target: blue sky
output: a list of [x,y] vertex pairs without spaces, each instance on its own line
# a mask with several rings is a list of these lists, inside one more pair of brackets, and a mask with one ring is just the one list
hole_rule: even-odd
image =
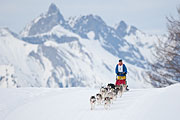
[[166,17],[171,15],[175,17],[177,16],[177,7],[180,6],[180,0],[105,0],[49,0],[0,0],[0,27],[7,27],[17,33],[21,31],[25,26],[27,24],[39,15],[47,11],[49,6],[52,2],[56,4],[65,18],[66,19],[71,16],[77,16],[82,15],[93,14],[101,16],[105,22],[109,25],[113,26],[121,20],[124,20],[127,24],[136,26],[136,27],[145,32],[151,34],[162,34],[167,32],[166,23],[167,22]]

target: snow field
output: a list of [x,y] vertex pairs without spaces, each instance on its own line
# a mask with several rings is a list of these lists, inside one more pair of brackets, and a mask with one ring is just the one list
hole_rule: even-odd
[[0,100],[0,120],[33,120],[31,119],[38,120],[60,120],[58,119],[65,120],[101,120],[99,119],[107,120],[111,119],[130,120],[170,120],[168,119],[178,120],[180,119],[180,115],[178,114],[180,110],[180,84],[176,84],[166,88],[160,88],[138,89],[133,89],[123,94],[122,98],[118,97],[116,101],[112,104],[109,110],[105,110],[103,105],[96,105],[95,110],[91,111],[89,102],[90,96],[94,95],[99,92],[99,89],[81,88],[60,88],[56,89],[50,88],[34,88],[6,89],[0,88],[0,96],[4,96]]

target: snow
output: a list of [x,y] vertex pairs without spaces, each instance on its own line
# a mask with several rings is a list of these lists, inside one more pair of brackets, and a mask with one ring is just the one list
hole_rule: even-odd
[[[133,44],[134,47],[139,49],[140,52],[146,60],[147,61],[152,63],[154,60],[155,49],[155,45],[159,44],[158,43],[158,39],[161,39],[166,40],[166,37],[164,36],[149,35],[142,32],[138,30],[137,29],[136,34],[137,35],[131,34],[127,36],[125,36],[125,39],[132,44]],[[135,52],[134,54],[136,54]]]
[[38,16],[33,22],[33,23],[37,23],[43,16]]
[[47,41],[43,44],[46,46],[50,46],[57,47],[58,45],[56,42],[52,41]]
[[24,30],[20,32],[20,35],[23,37],[27,37],[29,35],[29,31],[34,22],[33,21],[25,27]]
[[[93,33],[91,30],[90,34],[91,40],[87,39],[82,39],[80,36],[65,29],[61,26],[57,25],[51,31],[42,34],[38,34],[38,36],[49,35],[55,34],[59,37],[64,36],[77,38],[77,40],[71,42],[67,42],[59,44],[53,40],[47,40],[43,45],[48,47],[52,47],[58,51],[57,54],[59,54],[70,68],[67,67],[68,71],[69,72],[73,71],[73,74],[66,74],[65,68],[59,66],[55,68],[52,64],[53,64],[51,60],[43,55],[40,49],[40,45],[33,45],[22,41],[10,35],[2,36],[0,42],[3,46],[1,48],[0,54],[2,57],[0,60],[0,64],[12,64],[15,70],[15,75],[17,79],[16,83],[22,87],[28,87],[32,86],[37,87],[41,86],[42,87],[58,87],[57,81],[53,78],[52,73],[54,70],[57,74],[58,82],[62,82],[64,87],[67,85],[71,87],[70,79],[76,78],[76,80],[82,82],[84,86],[91,87],[96,87],[104,84],[108,82],[115,82],[115,76],[114,70],[119,58],[113,55],[102,47],[103,41],[94,40]],[[127,77],[128,85],[132,88],[148,88],[153,86],[146,82],[143,77],[144,69],[138,67],[133,65],[129,64],[124,60],[124,62],[128,68],[128,72]],[[29,53],[33,51],[35,53],[39,54],[40,58],[41,59],[37,59],[29,56]],[[0,84],[1,88],[6,86],[3,84],[8,84],[8,81],[0,81],[6,83]],[[128,48],[128,46],[124,46],[124,48]]]
[[50,35],[48,36],[53,35],[57,35],[60,39],[62,36],[77,37],[79,38],[79,35],[76,34],[72,32],[71,32],[60,25],[57,25],[55,26],[48,32],[34,35],[34,37],[42,37],[46,35]]
[[[161,88],[154,90],[155,91],[146,96],[146,98],[142,99],[136,103],[132,110],[137,110],[137,106],[139,110],[132,114],[131,117],[132,120],[138,119],[139,120],[171,120],[169,119],[175,120],[179,120],[180,118],[179,112],[180,110],[180,94],[179,92],[180,88],[180,84],[178,84],[165,88]],[[143,110],[143,115],[142,113]]]
[[92,31],[91,31],[87,33],[88,38],[91,40],[93,40],[95,36],[95,33]]
[[[59,38],[64,35],[71,37],[72,36],[79,36],[77,35],[76,34],[71,32],[68,30],[64,29],[61,25],[58,25],[52,28],[52,29],[48,34],[54,34],[58,35]],[[44,34],[41,35],[47,34],[45,32]]]
[[[13,87],[11,88],[16,87],[16,83],[14,82],[16,78],[15,79],[15,75],[14,72],[15,74],[14,67],[11,65],[0,65],[0,82],[1,80],[0,85],[2,88]],[[9,81],[8,84],[4,81]]]
[[9,73],[14,73],[14,68],[10,65],[0,65],[0,72],[2,76],[5,76],[8,70]]
[[132,26],[128,25],[126,32],[129,33],[129,32],[131,28],[131,27]]
[[[14,38],[11,34],[5,35],[10,37],[3,38],[5,32],[0,32],[0,44],[5,47],[1,47],[0,56],[1,54],[0,64],[12,64],[15,70],[15,73],[18,77],[18,84],[22,87],[28,87],[32,86],[35,87],[39,86],[44,87],[66,87],[77,86],[96,87],[109,81],[114,83],[116,74],[114,72],[115,67],[119,59],[117,56],[122,58],[128,69],[127,79],[128,83],[131,88],[147,88],[152,87],[150,79],[145,76],[148,80],[144,80],[144,76],[149,67],[148,62],[155,60],[153,55],[155,46],[157,42],[157,36],[144,33],[133,26],[127,24],[123,21],[119,22],[114,28],[108,25],[98,16],[90,14],[77,17],[71,17],[66,21],[63,16],[55,5],[56,4],[51,4],[47,13],[42,14],[35,19],[29,24],[25,28],[20,35],[23,39]],[[32,43],[39,43],[39,45],[34,45],[23,42],[23,40]],[[40,42],[44,42],[42,46]],[[119,32],[117,27],[120,27]],[[87,39],[83,39],[87,36]],[[94,40],[96,36],[96,40]]]
[[[12,67],[14,70],[14,76],[17,77],[19,83],[24,84],[22,81],[22,83],[19,81],[27,80],[26,82],[28,83],[28,79],[29,81],[33,81],[32,80],[30,76],[24,76],[31,73],[31,70],[29,69],[29,65],[27,64],[28,58],[29,53],[32,51],[37,51],[37,45],[35,45],[29,44],[23,41],[18,39],[11,35],[11,33],[5,29],[0,29],[0,32],[4,34],[3,36],[0,36],[0,42],[1,46],[0,57],[1,55],[0,64],[3,65],[12,66]],[[2,84],[0,84],[1,87],[11,87],[9,83],[12,81],[9,79],[10,80],[8,84],[8,80],[6,81],[1,81]],[[29,62],[31,62],[30,59]],[[34,65],[33,67],[35,67]],[[4,82],[6,83],[3,83]]]
[[0,96],[2,96],[0,100],[0,120],[60,120],[58,119],[65,120],[108,120],[112,119],[131,120],[180,120],[179,110],[180,112],[180,84],[176,84],[165,88],[138,89],[132,89],[128,92],[125,92],[121,98],[119,97],[111,106],[109,110],[104,109],[103,105],[96,105],[95,110],[91,111],[90,106],[89,100],[90,96],[96,94],[100,89],[80,88],[45,88],[0,88]]
[[73,28],[75,25],[78,19],[82,17],[81,15],[79,16],[69,17],[68,20],[68,24]]
[[[1,58],[0,60],[0,64],[7,65],[12,65],[14,69],[15,73],[17,77],[17,87],[29,87],[31,86],[36,87],[66,87],[77,86],[96,87],[104,84],[108,82],[115,82],[115,76],[114,70],[117,63],[119,59],[111,50],[115,49],[114,45],[109,45],[105,39],[108,35],[110,33],[103,30],[107,30],[104,27],[102,31],[104,35],[103,37],[99,34],[100,39],[95,41],[95,34],[93,31],[89,31],[88,33],[84,31],[88,38],[84,39],[77,33],[72,31],[71,29],[65,28],[61,24],[53,25],[51,29],[46,32],[39,32],[35,30],[36,34],[31,36],[28,35],[32,26],[40,20],[41,18],[46,19],[46,17],[42,14],[31,22],[24,30],[21,34],[22,37],[31,37],[35,39],[40,40],[46,41],[42,44],[30,44],[14,36],[6,30],[0,30],[0,44],[2,45],[0,53]],[[132,88],[147,88],[152,87],[150,79],[148,77],[148,81],[144,80],[144,74],[147,69],[139,68],[142,66],[147,68],[147,61],[153,59],[152,51],[154,47],[149,48],[154,45],[157,36],[150,36],[141,32],[142,31],[137,30],[135,34],[126,35],[122,41],[124,44],[119,46],[119,52],[116,53],[121,54],[122,50],[124,56],[121,56],[128,69],[127,79],[128,85]],[[71,26],[76,25],[78,20],[82,18],[85,23],[93,17],[104,25],[105,23],[99,18],[101,17],[89,15],[84,17],[83,16],[71,18],[68,22]],[[112,35],[118,38],[118,36],[115,31],[106,26],[108,32],[110,30]],[[135,60],[139,63],[136,64],[130,62]],[[8,84],[8,81],[2,81],[4,82]],[[141,59],[145,56],[145,60]],[[109,50],[105,49],[105,47],[110,49]],[[53,57],[54,58],[50,57],[52,53]],[[91,21],[88,26],[90,27]],[[0,83],[0,87],[3,87]],[[48,48],[51,49],[44,50]],[[59,63],[55,65],[55,63]],[[56,72],[56,76],[54,75]],[[63,84],[62,86],[59,84]]]
[[[90,56],[93,61],[97,61],[93,63],[94,68],[93,71],[95,74],[96,72],[96,77],[98,76],[101,78],[98,80],[103,82],[101,83],[113,82],[113,84],[115,80],[115,76],[116,76],[114,72],[115,66],[116,65],[119,58],[114,56],[107,51],[105,50],[101,47],[101,43],[98,41],[94,40],[80,39],[80,41],[84,47],[88,52],[92,53],[92,56]],[[128,63],[124,60],[123,59],[124,64],[128,67],[128,72],[127,77],[128,85],[132,88],[148,88],[152,87],[148,82],[144,80],[144,75],[143,77],[144,69],[135,66]],[[103,63],[107,65],[113,71],[109,71],[100,64],[104,64]],[[83,65],[82,67],[84,67]]]

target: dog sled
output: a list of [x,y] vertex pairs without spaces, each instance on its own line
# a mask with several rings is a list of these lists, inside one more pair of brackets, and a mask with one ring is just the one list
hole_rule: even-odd
[[118,86],[120,86],[122,83],[122,85],[126,85],[126,76],[118,76],[117,74],[116,78],[116,82],[115,85]]
[[116,82],[115,84],[111,83],[110,83],[105,87],[101,87],[100,91],[95,96],[91,96],[90,101],[91,106],[91,110],[95,109],[96,102],[99,105],[104,104],[104,107],[106,110],[109,109],[111,104],[113,104],[113,101],[117,99],[118,96],[122,97],[122,95],[124,92],[130,90],[128,89],[127,88],[126,76],[124,75],[125,76],[121,75],[117,75],[116,78]]

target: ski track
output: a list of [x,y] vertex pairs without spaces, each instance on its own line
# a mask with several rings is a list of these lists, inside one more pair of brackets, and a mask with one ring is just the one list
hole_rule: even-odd
[[105,110],[103,105],[96,105],[95,110],[90,110],[90,106],[89,99],[91,95],[94,95],[100,91],[98,89],[84,88],[71,88],[55,89],[39,88],[41,89],[35,88],[22,88],[18,89],[0,89],[0,93],[1,97],[6,92],[5,98],[0,100],[0,120],[93,120],[102,120],[100,119],[107,120],[115,119],[124,120],[133,120],[135,115],[137,120],[136,111],[144,110],[141,104],[146,103],[148,99],[161,95],[166,89],[162,88],[142,89],[133,89],[128,92],[125,92],[122,97],[118,97],[111,105],[110,109]]

